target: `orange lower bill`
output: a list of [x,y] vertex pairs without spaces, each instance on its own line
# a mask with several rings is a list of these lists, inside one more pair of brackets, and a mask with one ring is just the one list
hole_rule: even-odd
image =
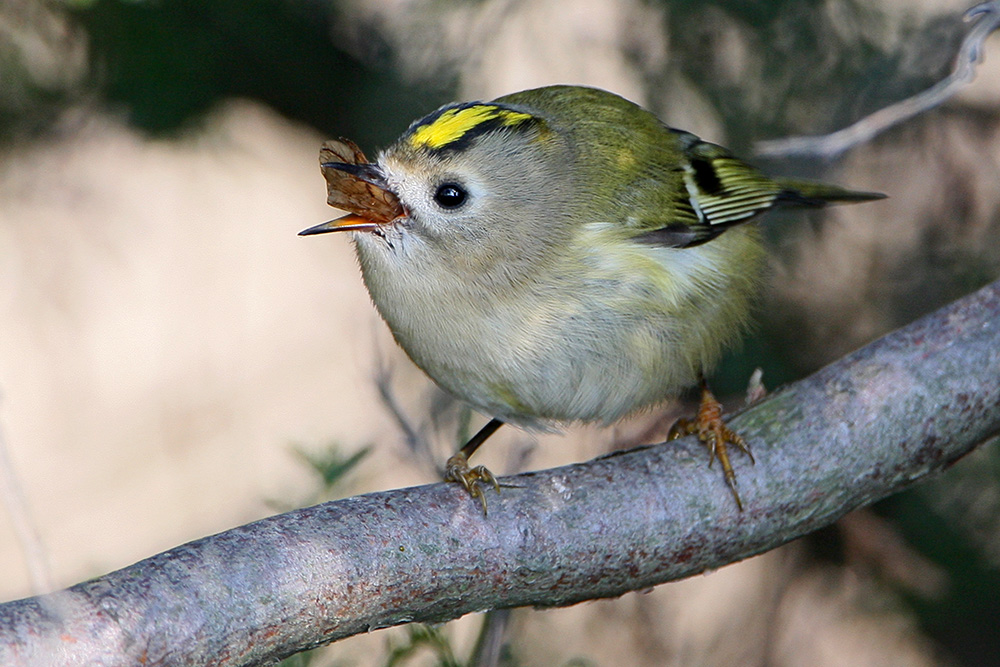
[[300,236],[342,231],[370,231],[378,228],[381,223],[374,222],[355,214],[349,214],[342,217],[322,223],[299,232]]

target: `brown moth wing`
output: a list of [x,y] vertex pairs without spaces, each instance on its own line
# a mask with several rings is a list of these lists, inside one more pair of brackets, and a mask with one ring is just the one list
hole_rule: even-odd
[[[394,194],[340,170],[321,167],[321,171],[327,183],[328,202],[330,206],[348,211],[373,222],[385,223],[403,215],[404,211],[399,201]],[[351,164],[365,164],[369,162],[359,147],[349,139],[342,138],[323,142],[319,157],[321,165],[330,162],[339,162]]]

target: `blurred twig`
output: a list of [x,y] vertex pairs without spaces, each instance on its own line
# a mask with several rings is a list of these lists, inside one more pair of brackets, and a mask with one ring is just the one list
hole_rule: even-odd
[[382,403],[386,407],[403,436],[407,448],[422,458],[432,459],[433,457],[429,455],[431,450],[427,440],[412,423],[399,403],[392,388],[392,372],[389,363],[380,352],[376,349],[375,362],[375,385]]
[[704,449],[690,439],[608,455],[590,462],[516,476],[514,488],[492,499],[489,519],[457,484],[440,484],[369,494],[293,511],[193,542],[60,592],[0,605],[0,663],[9,667],[59,665],[263,665],[301,650],[378,628],[413,622],[441,622],[483,609],[567,605],[590,599],[612,597],[713,569],[781,545],[944,468],[1000,429],[1000,288],[999,281],[861,349],[805,379],[775,393],[731,421],[754,446],[758,465],[739,470],[745,512],[738,512],[718,472],[704,466]]
[[[433,442],[442,429],[441,421],[446,423],[445,429],[455,431],[455,420],[444,417],[458,403],[454,398],[433,386],[429,388],[426,409],[421,412],[427,417],[418,423],[409,415],[400,402],[394,388],[394,375],[391,363],[379,349],[375,356],[375,385],[382,403],[386,408],[403,437],[404,444],[417,461],[435,471],[438,476],[444,476],[444,469],[435,453]],[[464,421],[460,419],[458,426],[459,436],[468,426],[468,410],[466,409]],[[456,442],[462,438],[448,437],[449,449],[457,448]]]
[[900,532],[892,523],[880,517],[870,510],[849,513],[838,522],[844,545],[845,554],[855,570],[873,570],[879,572],[884,579],[924,598],[939,598],[945,594],[949,583],[945,570],[934,563],[909,546]]
[[456,659],[449,641],[438,628],[417,624],[411,624],[408,629],[408,636],[405,641],[390,643],[389,654],[385,663],[385,667],[399,667],[404,664],[416,653],[422,648],[427,648],[433,653],[436,659],[436,667],[462,667],[460,662]]
[[16,538],[21,545],[30,576],[32,590],[38,594],[45,593],[53,589],[51,574],[45,551],[40,538],[32,522],[25,497],[8,451],[4,430],[0,424],[0,497],[10,516]]
[[974,22],[960,47],[953,70],[947,77],[925,91],[872,113],[844,129],[826,135],[793,137],[760,141],[755,144],[755,152],[758,156],[772,158],[798,156],[808,156],[831,160],[857,145],[865,143],[887,129],[941,104],[956,94],[975,78],[975,68],[983,59],[983,43],[1000,25],[1000,0],[980,4],[968,10],[964,16],[965,20]]
[[502,652],[510,625],[511,609],[494,609],[483,615],[483,624],[472,656],[469,662],[470,667],[496,667],[500,665]]
[[[472,410],[449,394],[430,384],[424,409],[420,412],[428,417],[419,423],[410,416],[401,404],[394,388],[394,376],[391,364],[381,352],[375,352],[375,385],[381,401],[388,411],[400,431],[407,449],[418,461],[435,470],[439,478],[444,476],[444,456],[438,456],[433,443],[443,440],[448,444],[448,456],[469,440]],[[533,438],[525,438],[510,450],[509,462],[505,467],[505,471],[519,471],[524,469],[534,450]]]

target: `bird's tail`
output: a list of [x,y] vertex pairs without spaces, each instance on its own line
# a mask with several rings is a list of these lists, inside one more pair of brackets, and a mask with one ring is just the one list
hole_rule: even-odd
[[784,204],[814,207],[820,207],[833,203],[852,203],[876,200],[886,198],[885,194],[873,192],[851,190],[823,183],[803,180],[783,179],[775,179],[782,189],[777,199]]

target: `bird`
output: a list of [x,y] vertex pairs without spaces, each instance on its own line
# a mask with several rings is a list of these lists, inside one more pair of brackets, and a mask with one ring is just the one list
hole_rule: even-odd
[[438,385],[491,419],[446,462],[445,480],[460,483],[487,513],[485,488],[501,489],[495,476],[483,466],[470,467],[469,458],[504,423],[532,431],[555,431],[574,423],[610,424],[632,414],[655,407],[689,387],[701,386],[700,406],[694,419],[681,419],[670,428],[667,440],[694,433],[719,463],[739,510],[744,509],[727,449],[730,445],[753,457],[746,441],[724,423],[721,406],[705,380],[723,352],[745,333],[765,272],[765,250],[754,220],[769,209],[871,201],[885,196],[811,181],[769,177],[720,146],[664,124],[656,115],[612,92],[584,86],[555,85],[513,93],[494,100],[450,103],[417,120],[371,163],[357,145],[345,138],[324,142],[319,158],[330,205],[348,214],[299,232],[301,236],[343,231],[352,237],[364,282],[374,304],[400,347]]

